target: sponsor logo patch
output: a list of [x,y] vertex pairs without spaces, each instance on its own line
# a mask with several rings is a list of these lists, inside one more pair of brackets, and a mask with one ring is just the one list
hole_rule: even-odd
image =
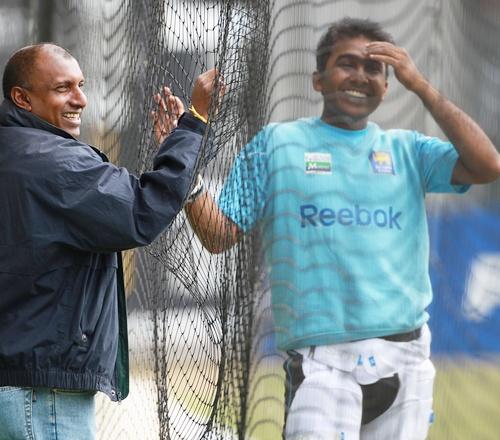
[[373,171],[378,174],[395,174],[394,169],[391,153],[384,151],[373,151],[370,156],[370,160]]
[[305,169],[305,174],[332,174],[332,159],[330,153],[304,153]]

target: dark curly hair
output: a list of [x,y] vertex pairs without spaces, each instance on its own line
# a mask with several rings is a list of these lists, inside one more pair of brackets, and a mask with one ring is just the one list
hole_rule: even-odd
[[331,24],[328,29],[319,40],[316,51],[316,67],[318,72],[323,72],[332,49],[335,44],[344,39],[354,38],[362,36],[373,41],[382,41],[394,43],[393,37],[387,32],[383,30],[379,23],[366,19],[361,19],[347,17]]

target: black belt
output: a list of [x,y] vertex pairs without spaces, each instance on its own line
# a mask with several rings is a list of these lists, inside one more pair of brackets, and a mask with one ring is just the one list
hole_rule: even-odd
[[397,334],[389,335],[380,337],[378,338],[382,339],[395,342],[407,342],[412,341],[418,339],[421,335],[421,328],[417,329],[409,332]]

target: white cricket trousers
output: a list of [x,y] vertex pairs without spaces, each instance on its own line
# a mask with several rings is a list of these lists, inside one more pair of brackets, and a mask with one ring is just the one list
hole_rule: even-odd
[[[394,342],[381,339],[371,339],[308,349],[298,350],[303,357],[302,366],[304,380],[297,389],[288,412],[285,430],[285,440],[424,440],[434,417],[432,407],[432,395],[435,370],[429,358],[431,338],[429,328],[425,324],[419,338],[409,342]],[[362,385],[373,384],[384,378],[393,377],[396,373],[399,380],[399,388],[394,400],[387,410],[373,420],[365,424],[361,424],[363,404]]]

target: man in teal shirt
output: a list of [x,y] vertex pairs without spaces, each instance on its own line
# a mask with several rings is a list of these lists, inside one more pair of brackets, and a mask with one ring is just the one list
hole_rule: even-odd
[[[428,269],[429,244],[424,199],[429,192],[464,192],[470,184],[491,182],[500,175],[500,156],[483,130],[466,114],[440,94],[420,73],[406,51],[393,43],[391,36],[370,20],[345,19],[333,24],[320,40],[317,50],[317,70],[313,75],[313,88],[324,96],[322,117],[265,126],[239,154],[217,202],[205,191],[185,207],[192,226],[206,248],[216,254],[234,245],[240,236],[255,227],[261,228],[271,288],[278,347],[292,355],[284,365],[287,372],[286,416],[286,439],[425,439],[432,416],[432,389],[435,371],[430,359],[430,333],[426,323],[429,317],[426,310],[432,298]],[[416,94],[448,138],[449,143],[409,130],[384,130],[367,120],[386,96],[389,65],[400,83],[408,90]]]

